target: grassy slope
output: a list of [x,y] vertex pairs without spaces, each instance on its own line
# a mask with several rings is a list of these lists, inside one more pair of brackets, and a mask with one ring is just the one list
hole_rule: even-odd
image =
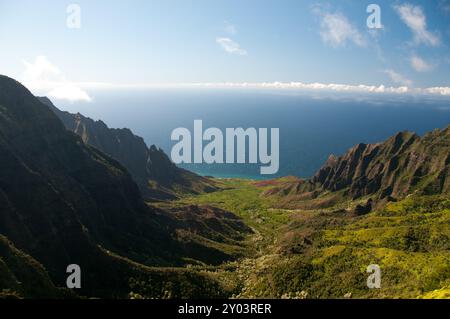
[[[450,286],[450,200],[443,196],[410,197],[367,215],[359,217],[330,209],[326,211],[310,210],[284,210],[271,208],[277,204],[275,199],[260,196],[266,187],[255,187],[254,182],[242,180],[222,180],[225,190],[183,199],[181,204],[210,204],[234,212],[256,231],[246,242],[248,250],[245,258],[209,270],[235,297],[286,297],[341,298],[350,293],[356,298],[443,298],[448,297]],[[367,289],[366,284],[368,264],[379,264],[382,271],[382,289]],[[338,208],[355,205],[353,203],[339,203]]]
[[254,235],[248,238],[246,242],[250,256],[255,251],[259,251],[271,244],[276,233],[281,226],[286,224],[289,220],[290,212],[283,209],[276,209],[272,208],[275,203],[273,199],[260,196],[262,190],[254,186],[254,182],[250,180],[228,179],[223,179],[221,183],[222,190],[197,196],[183,198],[177,203],[184,205],[189,204],[212,205],[234,213],[243,219],[246,224],[253,229]]

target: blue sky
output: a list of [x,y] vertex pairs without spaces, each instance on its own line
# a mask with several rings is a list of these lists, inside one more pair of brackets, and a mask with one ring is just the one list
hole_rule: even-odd
[[[62,96],[79,93],[95,83],[106,83],[112,86],[177,83],[266,82],[292,82],[374,86],[424,88],[439,87],[450,96],[450,0],[427,1],[372,1],[350,0],[335,1],[263,0],[207,0],[115,1],[98,0],[78,1],[34,0],[0,0],[0,72],[27,83],[36,90],[44,90],[60,81],[70,85],[58,93]],[[382,29],[368,29],[366,7],[373,2],[380,6]],[[81,29],[67,28],[67,5],[77,3],[81,9]]]

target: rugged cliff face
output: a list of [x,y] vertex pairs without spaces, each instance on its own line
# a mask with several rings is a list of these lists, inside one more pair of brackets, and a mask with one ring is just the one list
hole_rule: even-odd
[[312,179],[313,183],[319,184],[323,189],[333,191],[345,190],[347,194],[354,198],[358,198],[365,195],[378,194],[381,199],[389,196],[396,197],[401,197],[416,191],[426,193],[441,193],[448,192],[450,188],[450,126],[445,129],[432,131],[421,138],[411,132],[400,132],[383,143],[373,144],[360,144],[352,148],[345,154],[339,158],[331,157]]
[[146,206],[142,200],[139,190],[128,173],[119,163],[91,147],[85,145],[78,136],[66,130],[57,117],[43,104],[21,85],[13,80],[2,76],[0,83],[0,233],[5,235],[20,249],[25,251],[43,263],[59,284],[65,276],[66,265],[73,263],[83,265],[86,270],[98,274],[98,257],[101,253],[99,246],[126,256],[132,256],[134,251],[138,251],[140,256],[156,263],[160,259],[172,259],[168,251],[176,254],[177,249],[170,237],[158,223],[155,210]]
[[370,211],[372,204],[398,199],[414,193],[419,194],[441,194],[450,192],[450,126],[444,129],[431,132],[422,137],[410,132],[401,132],[381,143],[373,144],[359,144],[353,147],[346,153],[339,157],[331,155],[326,162],[312,178],[306,180],[293,177],[258,183],[266,188],[263,194],[267,196],[279,196],[278,206],[289,208],[311,208],[330,207],[343,200],[348,199],[371,198],[368,202],[355,210],[358,214]]
[[148,200],[174,199],[183,194],[195,194],[212,191],[216,189],[212,180],[204,178],[186,170],[180,168],[173,164],[166,154],[160,149],[153,145],[149,148],[141,137],[134,135],[130,129],[117,129],[109,128],[103,121],[95,121],[80,114],[73,114],[61,111],[53,105],[47,97],[43,97],[39,100],[47,105],[59,117],[67,129],[79,135],[85,143],[96,148],[104,153],[109,155],[118,161],[128,170],[139,187],[144,198]]

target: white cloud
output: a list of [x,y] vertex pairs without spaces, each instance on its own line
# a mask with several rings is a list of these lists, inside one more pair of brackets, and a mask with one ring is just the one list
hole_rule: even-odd
[[409,87],[385,87],[384,85],[376,86],[365,85],[363,84],[357,85],[339,84],[329,83],[331,84],[319,83],[287,82],[288,83],[278,82],[262,82],[257,83],[239,82],[238,83],[232,82],[226,82],[224,83],[202,83],[192,84],[193,87],[226,88],[248,88],[271,89],[290,89],[310,91],[332,91],[337,92],[370,93],[405,93],[409,91]]
[[446,96],[450,96],[450,87],[433,87],[425,89],[425,91],[431,94],[437,94]]
[[53,81],[61,77],[61,71],[55,66],[49,62],[45,56],[36,56],[34,63],[30,63],[26,61],[22,61],[25,67],[25,70],[23,76],[25,81],[32,82]]
[[320,28],[321,28],[320,33],[322,39],[325,43],[334,47],[345,46],[347,42],[351,42],[358,46],[363,47],[367,46],[367,42],[363,35],[359,31],[355,26],[351,24],[347,18],[341,13],[335,13],[323,12],[319,9],[315,8],[314,12],[320,15],[321,19]]
[[[361,84],[349,85],[351,84],[326,83],[314,82],[316,83],[293,82],[221,82],[199,83],[126,83],[120,84],[100,82],[84,82],[72,83],[77,87],[85,89],[100,90],[127,90],[166,89],[207,89],[211,88],[216,89],[267,89],[271,90],[275,89],[300,91],[309,92],[321,92],[383,94],[396,94],[403,95],[407,94],[416,95],[429,95],[450,96],[450,87],[413,88],[409,86],[412,82],[399,74],[392,70],[385,70],[384,72],[391,75],[396,79],[400,86],[371,85]],[[402,83],[409,85],[400,85]]]
[[384,72],[389,75],[389,76],[394,83],[399,84],[405,86],[410,86],[412,85],[412,81],[404,76],[394,71],[395,70],[387,69],[389,70],[385,70]]
[[415,55],[413,55],[410,59],[411,66],[418,72],[426,72],[432,70],[433,66],[421,58]]
[[241,48],[239,44],[229,38],[226,38],[222,37],[220,38],[216,38],[216,43],[218,43],[222,48],[222,49],[231,54],[243,55],[247,55],[247,51],[245,49]]
[[79,87],[71,84],[67,84],[65,85],[58,85],[47,94],[48,96],[56,99],[67,100],[71,102],[78,101],[83,101],[87,102],[91,101],[91,99],[88,94]]
[[36,94],[45,95],[58,99],[69,101],[69,102],[82,101],[88,102],[92,100],[88,93],[75,83],[68,81],[58,67],[53,64],[44,56],[37,56],[34,62],[23,61],[25,68],[23,75],[23,84]]
[[[381,85],[380,86],[360,84],[356,85],[329,83],[322,83],[284,82],[258,82],[254,83],[246,82],[226,82],[222,83],[192,83],[172,85],[169,87],[208,88],[220,88],[243,89],[280,89],[304,91],[324,91],[342,93],[356,93],[379,94],[396,94],[403,95],[407,94],[414,95],[429,95],[450,96],[450,87],[412,88],[407,85],[404,85],[396,87]],[[411,84],[412,82],[392,70],[386,70],[385,72],[393,76],[399,82]]]
[[410,28],[413,33],[414,37],[414,41],[417,45],[422,43],[427,45],[436,46],[440,44],[440,40],[438,36],[427,30],[427,26],[426,17],[421,7],[419,6],[415,6],[407,3],[400,5],[394,6],[395,9],[404,23]]

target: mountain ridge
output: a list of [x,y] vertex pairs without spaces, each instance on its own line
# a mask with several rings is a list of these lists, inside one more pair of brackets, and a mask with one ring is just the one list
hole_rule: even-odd
[[[43,263],[56,281],[60,284],[65,276],[65,267],[72,263],[79,263],[88,271],[98,272],[95,256],[100,256],[98,245],[126,254],[132,247],[155,258],[162,257],[165,253],[159,249],[157,240],[172,246],[170,236],[162,231],[156,219],[157,212],[144,204],[138,189],[128,173],[118,162],[104,155],[94,148],[85,145],[77,135],[68,131],[54,114],[19,83],[11,79],[0,76],[0,162],[2,166],[0,173],[0,232],[13,242],[15,246],[36,258]],[[172,251],[177,252],[176,247],[172,247]]]
[[332,205],[339,196],[354,200],[370,197],[377,202],[394,201],[413,193],[430,194],[441,194],[450,192],[450,126],[439,130],[439,128],[420,137],[414,133],[406,131],[400,132],[382,142],[370,144],[361,143],[354,146],[341,156],[330,155],[322,167],[309,179],[280,179],[272,182],[272,187],[263,193],[267,196],[278,196],[282,198],[279,206],[294,207],[296,202],[307,200],[317,200],[317,206],[323,206]]
[[450,149],[450,125],[446,128],[427,133],[422,138],[415,134],[407,131],[400,132],[391,137],[384,142],[373,144],[365,144],[361,143],[355,146],[342,156],[332,163],[326,163],[313,177],[312,182],[320,184],[325,190],[338,191],[348,187],[348,194],[354,198],[375,194],[381,190],[380,199],[390,196],[397,197],[404,196],[413,191],[418,184],[428,178],[431,179],[419,188],[425,192],[432,187],[435,193],[441,193],[448,192],[450,187],[449,173]]
[[37,97],[40,101],[48,106],[60,119],[68,130],[73,132],[80,136],[85,143],[94,147],[117,160],[128,170],[139,187],[144,198],[148,200],[172,200],[184,195],[190,195],[217,190],[214,181],[176,166],[162,150],[154,145],[148,147],[143,139],[135,134],[128,128],[110,128],[101,120],[96,121],[79,113],[75,114],[60,110],[46,97]]

